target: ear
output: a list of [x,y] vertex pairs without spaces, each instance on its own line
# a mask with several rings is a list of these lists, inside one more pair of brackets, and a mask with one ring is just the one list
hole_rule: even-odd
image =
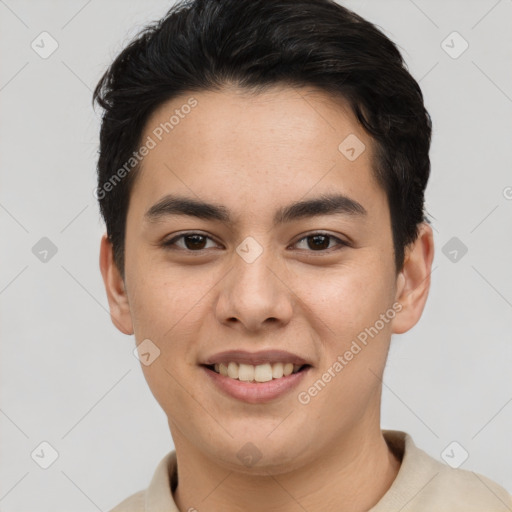
[[105,233],[101,240],[99,264],[105,287],[109,304],[111,319],[118,330],[125,334],[129,335],[133,334],[133,327],[128,299],[126,294],[125,285],[118,268],[114,261],[112,244]]
[[392,333],[401,334],[409,330],[419,321],[426,303],[430,287],[431,268],[434,255],[434,247],[433,232],[431,226],[424,221],[419,227],[419,233],[416,241],[407,247],[403,267],[397,278],[395,300],[401,304],[402,308],[392,321]]

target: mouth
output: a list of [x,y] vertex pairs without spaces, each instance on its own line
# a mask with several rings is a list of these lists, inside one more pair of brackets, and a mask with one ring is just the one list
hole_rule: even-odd
[[221,352],[203,359],[199,364],[208,380],[217,391],[237,400],[252,404],[262,404],[292,396],[291,391],[299,386],[313,369],[313,360],[285,350],[269,349],[256,352],[240,349]]
[[233,380],[251,383],[263,383],[271,381],[283,379],[293,374],[296,374],[304,371],[312,366],[308,364],[295,364],[290,362],[286,363],[278,362],[255,365],[233,362],[235,361],[227,361],[223,363],[209,364],[204,364],[201,366],[214,373]]

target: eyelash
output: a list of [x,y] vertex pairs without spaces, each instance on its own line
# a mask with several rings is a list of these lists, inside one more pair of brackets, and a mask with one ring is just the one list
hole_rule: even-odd
[[[331,234],[322,232],[314,232],[303,237],[293,244],[293,246],[303,241],[316,236],[324,236],[337,242],[338,248],[333,250],[338,250],[344,247],[350,247],[350,244]],[[212,238],[202,233],[196,232],[186,232],[188,233],[183,233],[169,240],[162,243],[163,247],[167,249],[174,250],[175,242],[186,237],[196,235],[212,240]],[[196,250],[192,250],[181,247],[177,250],[181,250],[190,253],[203,253],[207,248]],[[332,252],[333,248],[329,247],[328,249],[319,249],[318,251],[310,250],[306,250],[306,252],[317,253],[323,253]]]

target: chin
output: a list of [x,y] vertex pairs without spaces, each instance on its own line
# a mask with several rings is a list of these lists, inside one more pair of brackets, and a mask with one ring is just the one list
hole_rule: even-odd
[[215,444],[215,448],[209,447],[210,456],[230,470],[246,474],[263,476],[283,474],[306,464],[307,455],[301,441],[288,437],[286,441],[270,438],[267,433],[260,432],[256,435],[235,436],[224,443]]

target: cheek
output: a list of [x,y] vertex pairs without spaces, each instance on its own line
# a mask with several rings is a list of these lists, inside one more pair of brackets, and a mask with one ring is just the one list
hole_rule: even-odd
[[133,259],[133,265],[127,271],[127,277],[129,272],[129,293],[130,309],[134,323],[136,339],[154,338],[162,343],[182,328],[194,315],[195,310],[194,305],[199,303],[207,290],[207,284],[191,277],[190,273],[183,276],[169,265],[153,262],[142,253]]
[[[146,378],[158,401],[164,400],[166,396],[179,390],[181,381],[197,369],[197,351],[199,342],[205,338],[205,325],[211,325],[212,320],[211,293],[214,293],[214,285],[219,279],[213,272],[187,271],[186,274],[168,265],[144,265],[141,257],[141,264],[133,267],[132,275],[136,277],[130,284],[129,295],[130,307],[137,344],[148,338],[153,341],[161,352],[154,365],[142,368]],[[165,396],[157,396],[163,392]],[[179,381],[174,381],[173,376]]]
[[208,312],[205,294],[209,288],[208,283],[199,283],[196,279],[188,280],[186,287],[181,280],[164,272],[146,270],[138,275],[145,277],[132,286],[131,292],[133,297],[131,305],[132,315],[136,320],[134,327],[137,344],[148,338],[154,342],[160,351],[158,356],[150,366],[142,365],[144,376],[153,395],[164,411],[174,417],[180,418],[180,412],[188,409],[195,392],[189,378],[197,371],[196,360],[197,342],[201,336],[200,326]]
[[355,264],[323,278],[309,281],[309,291],[308,304],[310,312],[309,322],[316,334],[320,339],[323,347],[318,375],[322,381],[317,384],[321,390],[325,382],[327,390],[321,392],[315,397],[316,407],[323,410],[335,411],[344,410],[363,411],[369,402],[375,398],[375,394],[380,382],[377,376],[381,374],[386,360],[391,332],[391,321],[395,312],[392,308],[393,300],[391,274],[381,266],[366,264],[362,259],[359,265]]
[[[346,414],[346,421],[357,422],[379,397],[380,376],[385,365],[389,344],[393,314],[391,293],[384,276],[379,280],[367,274],[352,271],[332,279],[318,280],[315,286],[318,291],[316,302],[312,293],[308,304],[311,308],[310,324],[315,332],[321,339],[322,348],[320,364],[315,376],[300,390],[303,394],[297,399],[301,405],[310,400],[307,411],[320,411],[324,422],[328,425],[338,424],[342,415]],[[390,311],[383,321],[380,316]]]
[[327,269],[302,277],[296,283],[298,294],[303,300],[311,314],[311,321],[317,326],[316,318],[323,323],[322,332],[334,341],[335,337],[339,334],[341,340],[345,340],[348,335],[353,334],[373,323],[391,306],[392,294],[392,281],[388,278],[389,272],[381,266],[380,268],[370,260],[361,258],[359,263],[355,262],[336,269]]

